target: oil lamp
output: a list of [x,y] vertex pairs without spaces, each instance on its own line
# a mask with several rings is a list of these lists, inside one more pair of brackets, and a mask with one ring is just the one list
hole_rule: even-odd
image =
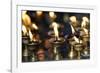
[[55,22],[53,22],[52,25],[54,32],[55,36],[54,34],[54,40],[51,41],[51,42],[53,46],[54,58],[56,60],[60,60],[62,58],[60,52],[59,54],[59,49],[61,45],[65,42],[65,39],[61,37],[59,37],[59,32],[58,31],[59,25]]
[[23,55],[23,60],[24,62],[28,62],[29,56],[28,55],[28,51],[27,44],[29,43],[29,39],[26,26],[24,25],[22,25],[22,43],[24,46],[23,52],[22,57]]
[[90,52],[90,50],[88,46],[89,38],[89,34],[87,30],[85,28],[85,32],[86,34],[82,36],[84,48],[82,54],[83,56],[89,58]]
[[[37,39],[35,35],[37,35],[33,33],[33,35],[30,29],[29,30],[29,35],[30,41],[28,45],[28,48],[30,52],[30,61],[32,62],[36,61],[36,58],[35,53],[36,49],[38,49],[41,41]],[[34,29],[35,30],[39,29],[38,28],[35,24],[32,24],[32,26]]]
[[68,58],[71,59],[71,60],[76,58],[76,51],[74,50],[74,46],[76,42],[75,43],[74,39],[70,38],[72,39],[68,39],[69,43],[71,47],[70,46],[70,50],[68,54]]
[[82,37],[84,48],[82,52],[82,56],[86,58],[89,58],[90,54],[90,50],[88,46],[89,38],[89,32],[86,25],[88,25],[89,21],[87,17],[84,17],[82,18],[83,20],[81,25],[83,26],[81,26],[84,32],[84,35]]
[[77,59],[81,59],[81,52],[83,48],[82,49],[82,44],[78,43],[74,45],[75,50],[78,52],[77,56],[78,54]]

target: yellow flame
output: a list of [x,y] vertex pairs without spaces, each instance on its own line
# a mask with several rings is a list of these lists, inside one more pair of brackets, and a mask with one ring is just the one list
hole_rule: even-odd
[[53,12],[49,12],[49,16],[52,18],[55,18],[55,13]]
[[86,26],[86,22],[84,21],[82,21],[81,27],[85,27]]
[[71,22],[77,22],[76,17],[77,16],[71,16],[70,19]]
[[89,22],[89,20],[85,15],[82,19],[84,20],[82,21]]
[[26,25],[30,25],[31,24],[31,20],[30,17],[25,13],[28,11],[22,11],[22,19],[24,24]]
[[88,18],[84,16],[82,19],[82,22],[81,27],[85,27],[86,25],[87,22],[88,24],[89,20]]
[[88,30],[85,28],[83,28],[83,29],[86,35],[87,33],[88,35]]
[[36,11],[37,16],[41,16],[43,12],[41,11]]
[[34,22],[32,25],[32,27],[36,30],[38,30],[38,28]]
[[55,37],[59,38],[59,34],[58,29],[59,25],[55,22],[53,22],[52,25],[54,30],[55,36]]
[[71,24],[72,33],[74,34],[75,32],[75,30]]
[[23,36],[24,35],[28,34],[27,33],[27,30],[25,26],[26,25],[22,25]]
[[30,29],[29,32],[29,37],[32,42],[33,40],[33,35]]

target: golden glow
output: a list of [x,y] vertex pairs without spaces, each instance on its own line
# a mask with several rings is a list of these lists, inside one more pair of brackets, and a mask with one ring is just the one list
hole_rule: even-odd
[[36,30],[38,30],[38,28],[34,22],[32,25],[32,27]]
[[74,35],[75,31],[72,25],[71,26],[72,32]]
[[52,24],[54,31],[55,37],[59,38],[59,34],[58,29],[59,25],[55,22],[52,23]]
[[70,21],[76,23],[77,21],[75,16],[71,16],[70,19]]
[[29,35],[30,41],[33,41],[33,35],[30,29],[29,31]]
[[55,18],[56,16],[54,12],[49,12],[49,16],[52,18]]
[[89,19],[88,18],[84,16],[82,19],[84,20],[82,21],[89,22]]
[[43,12],[41,11],[36,11],[37,16],[41,16]]
[[85,27],[86,25],[89,21],[89,19],[88,18],[84,16],[82,19],[82,22],[81,27]]
[[27,30],[25,26],[26,25],[22,25],[23,36],[24,35],[28,34],[27,33]]
[[28,11],[22,11],[22,20],[24,25],[30,25],[31,24],[31,20],[30,17],[25,13]]

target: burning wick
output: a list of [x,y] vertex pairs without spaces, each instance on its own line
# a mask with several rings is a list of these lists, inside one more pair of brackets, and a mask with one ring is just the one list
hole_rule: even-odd
[[59,40],[59,34],[58,29],[59,25],[55,22],[53,22],[52,25],[54,32],[56,41],[57,40]]

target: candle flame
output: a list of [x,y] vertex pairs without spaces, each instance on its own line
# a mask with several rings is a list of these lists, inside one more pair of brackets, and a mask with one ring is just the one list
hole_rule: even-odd
[[71,24],[72,34],[76,33],[75,32],[75,30],[73,26]]
[[29,32],[29,37],[32,42],[33,40],[33,35],[30,29]]
[[85,27],[87,25],[85,24],[89,22],[89,19],[88,18],[84,16],[82,19],[81,27]]
[[25,25],[22,25],[22,30],[24,35],[28,34],[27,33],[27,29],[26,29]]
[[49,12],[49,16],[52,18],[55,18],[56,16],[54,12]]
[[24,24],[26,25],[30,25],[31,24],[31,20],[29,16],[29,15],[26,14],[27,11],[22,11],[22,19]]
[[77,16],[71,16],[70,19],[70,21],[76,23],[77,22],[76,17]]
[[43,12],[41,11],[36,11],[37,16],[41,16]]
[[34,22],[32,25],[32,27],[36,30],[38,30],[38,28]]
[[89,20],[85,15],[82,19],[84,20],[82,21],[89,22]]
[[55,36],[55,37],[59,38],[59,34],[58,29],[59,25],[55,22],[53,22],[52,25],[54,30]]
[[32,34],[31,30],[29,30],[29,33],[30,41],[37,41],[35,35]]

